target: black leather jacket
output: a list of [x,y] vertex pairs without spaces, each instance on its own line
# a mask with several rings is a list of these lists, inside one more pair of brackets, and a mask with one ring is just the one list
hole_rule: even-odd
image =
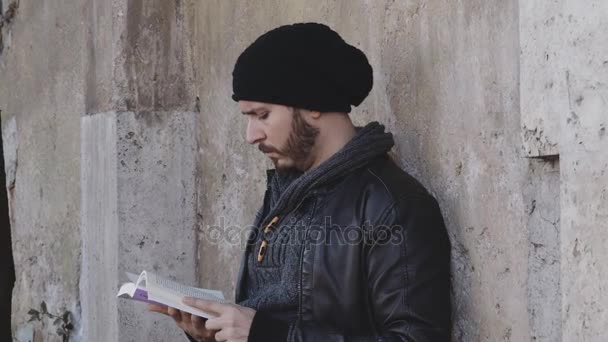
[[[419,182],[398,167],[387,155],[375,159],[365,167],[358,169],[333,184],[328,184],[309,193],[289,216],[308,222],[309,230],[302,248],[299,285],[299,304],[297,320],[289,325],[263,312],[257,312],[248,337],[252,341],[449,341],[451,324],[450,285],[450,245],[440,210],[436,201]],[[242,271],[237,284],[236,298],[242,297]],[[329,216],[332,225],[326,224]]]

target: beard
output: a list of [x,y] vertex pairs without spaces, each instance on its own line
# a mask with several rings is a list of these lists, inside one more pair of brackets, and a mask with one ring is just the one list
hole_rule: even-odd
[[282,156],[292,161],[289,165],[280,165],[278,158],[271,158],[275,167],[278,172],[287,172],[295,170],[304,171],[312,161],[311,154],[312,150],[315,145],[316,139],[319,133],[319,129],[312,126],[304,120],[299,109],[293,109],[293,117],[290,134],[286,143],[285,147],[277,151],[273,148],[260,144],[259,149],[263,152],[276,152]]

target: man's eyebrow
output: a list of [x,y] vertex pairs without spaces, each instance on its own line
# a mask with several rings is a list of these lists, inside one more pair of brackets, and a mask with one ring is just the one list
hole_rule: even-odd
[[256,112],[263,110],[268,110],[264,107],[258,107],[260,108],[255,108],[248,111],[243,111],[242,114],[247,115],[253,115],[258,113]]

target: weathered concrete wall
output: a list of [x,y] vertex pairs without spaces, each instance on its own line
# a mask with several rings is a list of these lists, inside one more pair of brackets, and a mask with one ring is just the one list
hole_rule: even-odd
[[562,336],[561,325],[561,289],[560,264],[561,260],[560,237],[560,165],[558,160],[548,161],[534,157],[530,162],[529,174],[523,188],[524,200],[526,204],[525,214],[527,215],[526,229],[528,233],[528,270],[527,280],[528,310],[532,339],[538,341],[560,341]]
[[82,333],[84,340],[93,339],[97,336],[103,336],[108,340],[118,340],[118,321],[116,317],[118,310],[118,302],[114,300],[100,301],[99,297],[110,298],[116,295],[114,289],[119,280],[118,267],[120,263],[117,248],[119,244],[118,193],[118,180],[117,131],[115,113],[99,114],[81,119],[83,138],[81,143],[83,166],[81,173],[82,188],[81,213],[82,255],[81,280],[80,289],[82,308]]
[[13,240],[18,278],[14,295],[12,327],[17,338],[50,341],[60,340],[51,322],[27,323],[29,308],[37,308],[43,299],[53,314],[64,308],[71,311],[75,326],[72,337],[76,341],[165,341],[183,338],[183,333],[166,317],[146,312],[145,306],[115,299],[118,284],[125,280],[124,271],[138,272],[147,269],[194,285],[196,281],[196,226],[197,136],[194,132],[198,116],[193,88],[189,35],[193,29],[184,2],[99,1],[40,3],[22,0],[0,59],[0,107],[2,113],[7,182],[10,197]]
[[195,240],[196,212],[195,180],[196,172],[196,156],[195,113],[154,113],[155,120],[129,112],[107,112],[82,118],[82,161],[82,216],[83,256],[81,277],[82,327],[82,341],[165,341],[183,338],[182,334],[167,317],[147,312],[145,306],[135,302],[111,300],[100,302],[100,298],[115,298],[118,283],[125,281],[124,272],[138,272],[146,270],[194,285],[196,281],[196,244]]
[[[76,341],[153,341],[180,340],[180,333],[168,318],[147,314],[142,306],[112,299],[125,270],[153,269],[184,282],[222,289],[231,297],[243,243],[240,237],[261,203],[268,160],[244,141],[245,122],[231,98],[231,69],[239,53],[260,34],[278,25],[300,21],[323,21],[366,52],[376,73],[373,94],[351,114],[357,125],[378,119],[395,134],[399,162],[430,189],[440,201],[453,245],[454,341],[553,341],[599,341],[608,334],[605,327],[607,302],[602,290],[608,283],[605,266],[608,210],[607,87],[608,7],[602,0],[545,2],[520,0],[408,1],[246,1],[84,0],[78,3],[22,1],[8,31],[3,30],[5,47],[0,57],[0,107],[2,111],[4,154],[17,273],[12,325],[17,336],[26,337],[36,330],[39,339],[58,340],[53,328],[27,323],[27,311],[45,300],[52,311],[66,308],[74,313]],[[217,226],[231,235],[215,236]]]
[[[522,0],[520,21],[522,45],[521,69],[522,117],[531,127],[525,128],[524,143],[528,145],[528,153],[542,157],[559,153],[560,183],[551,185],[552,191],[561,190],[553,196],[559,199],[559,215],[549,214],[550,219],[560,231],[560,253],[561,271],[558,276],[561,292],[546,291],[560,299],[559,321],[555,323],[561,328],[559,337],[565,341],[603,341],[607,335],[608,303],[603,290],[608,283],[607,271],[604,260],[608,254],[607,212],[608,186],[608,140],[605,133],[608,119],[608,4],[604,1],[586,1],[563,0],[551,2]],[[555,301],[537,297],[537,303],[553,307]],[[553,323],[556,311],[552,310]],[[552,252],[548,262],[554,259]]]
[[[189,10],[183,2],[129,0],[115,2],[89,1],[89,16],[93,24],[89,26],[88,37],[86,115],[82,119],[82,162],[87,166],[82,168],[82,196],[83,271],[81,275],[81,291],[83,328],[80,332],[83,341],[164,341],[184,338],[182,333],[168,317],[147,313],[144,305],[126,301],[111,301],[97,306],[98,292],[104,292],[106,297],[114,294],[120,281],[125,281],[124,272],[152,271],[191,284],[196,284],[196,224],[197,138],[195,131],[198,115],[193,91],[189,33],[192,29],[187,14]],[[113,184],[117,187],[113,192],[105,189]]]
[[[78,291],[80,260],[79,212],[80,208],[80,127],[79,118],[84,109],[82,92],[84,75],[82,56],[84,22],[80,20],[66,20],[66,18],[81,18],[83,6],[65,1],[53,2],[21,1],[7,33],[4,49],[0,59],[0,107],[2,111],[3,131],[11,220],[12,243],[16,267],[16,281],[13,297],[12,310],[13,330],[16,335],[28,337],[27,310],[39,308],[41,301],[46,301],[49,311],[55,314],[66,309],[77,315],[80,311]],[[61,341],[53,326],[37,335],[47,341]],[[53,323],[46,321],[47,327]],[[41,326],[37,321],[33,326]]]
[[[455,322],[454,337],[460,341],[491,340],[531,340],[527,301],[528,261],[528,239],[526,209],[522,193],[528,165],[521,152],[518,84],[519,48],[518,1],[334,1],[292,1],[228,2],[220,0],[203,2],[197,10],[198,71],[201,102],[200,136],[203,158],[215,163],[201,163],[204,178],[200,184],[201,208],[203,227],[216,225],[222,216],[226,225],[246,226],[252,222],[254,212],[261,204],[265,168],[271,166],[261,154],[244,142],[245,123],[229,96],[231,92],[230,73],[237,56],[258,35],[278,25],[299,21],[318,21],[328,23],[350,42],[365,50],[375,71],[374,91],[361,107],[351,114],[358,125],[376,119],[386,124],[396,137],[396,150],[404,167],[420,179],[439,199],[452,237],[453,251]],[[203,229],[201,248],[200,272],[202,285],[232,289],[240,255],[239,246],[212,244]]]
[[[560,222],[566,214],[560,210],[560,186],[569,187],[564,182],[571,169],[563,170],[559,162],[560,120],[555,116],[569,113],[565,72],[553,69],[563,32],[551,26],[559,19],[553,15],[565,4],[528,1],[467,1],[463,2],[413,1],[404,2],[322,1],[296,2],[274,1],[251,4],[210,1],[198,7],[199,79],[202,114],[200,129],[203,160],[216,160],[200,164],[206,176],[200,183],[202,221],[200,274],[203,285],[232,289],[240,252],[239,245],[218,245],[210,235],[216,225],[243,227],[251,223],[253,211],[259,207],[263,188],[263,169],[270,164],[243,142],[244,124],[230,98],[230,74],[233,62],[243,48],[260,34],[278,25],[299,21],[319,21],[327,23],[367,53],[375,70],[374,91],[362,107],[351,115],[360,125],[370,120],[379,120],[387,124],[397,137],[397,151],[404,166],[430,188],[440,200],[452,239],[453,253],[455,319],[454,340],[523,340],[554,341],[569,337],[562,329],[562,278],[574,279],[560,263],[562,256]],[[602,22],[596,19],[587,24],[589,45],[559,53],[565,56],[584,56],[602,46],[595,32],[601,32]],[[596,17],[606,16],[598,2],[576,7],[572,1],[568,6],[583,11],[597,11]],[[589,172],[605,172],[603,161],[590,162]],[[601,63],[589,66],[599,79],[606,80]],[[603,188],[607,182],[597,174],[595,178]],[[587,291],[592,298],[602,292],[595,289]],[[589,123],[601,132],[601,121]],[[585,221],[579,213],[572,220]]]
[[608,266],[605,261],[608,254],[608,139],[606,132],[608,125],[608,2],[599,0],[585,2],[584,6],[573,0],[564,0],[560,17],[564,48],[558,52],[562,61],[559,73],[566,79],[567,89],[559,95],[568,98],[569,106],[562,111],[559,119],[561,131],[560,140],[560,156],[562,180],[560,197],[562,234],[561,240],[562,258],[561,275],[563,299],[562,308],[563,340],[604,341],[608,335],[608,297],[605,292],[608,285]]

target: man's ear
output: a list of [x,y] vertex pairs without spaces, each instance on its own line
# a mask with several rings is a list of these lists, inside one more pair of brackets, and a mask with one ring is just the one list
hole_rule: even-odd
[[308,115],[311,119],[315,119],[315,120],[320,118],[321,114],[321,112],[317,111],[308,111]]

